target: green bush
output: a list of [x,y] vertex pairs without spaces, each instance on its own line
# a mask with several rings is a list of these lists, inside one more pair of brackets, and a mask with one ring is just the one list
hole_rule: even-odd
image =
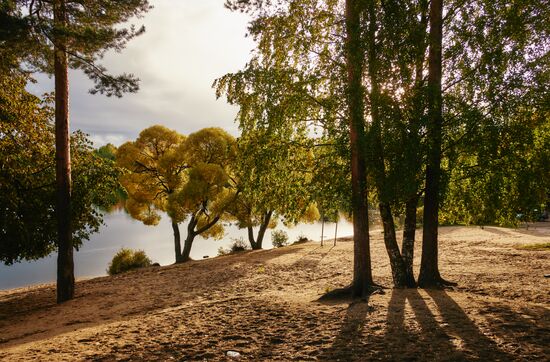
[[123,248],[117,252],[117,254],[113,258],[107,270],[109,275],[113,275],[128,271],[134,269],[151,266],[152,262],[146,255],[144,251],[140,250],[134,250]]
[[228,249],[222,247],[218,248],[218,256],[227,255],[249,250],[250,248],[247,242],[241,237],[239,238],[233,238],[231,239],[232,243]]
[[304,243],[309,241],[309,240],[305,235],[301,234],[293,244],[299,244]]
[[274,247],[277,248],[282,247],[288,245],[288,236],[286,232],[281,230],[276,230],[278,231],[273,231],[271,234],[271,240]]

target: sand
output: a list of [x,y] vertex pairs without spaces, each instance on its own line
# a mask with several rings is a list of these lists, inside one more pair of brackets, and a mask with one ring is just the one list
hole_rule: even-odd
[[[541,223],[527,230],[490,227],[444,227],[440,229],[440,266],[443,277],[460,284],[451,290],[391,289],[389,262],[379,229],[372,232],[373,273],[377,282],[388,287],[383,294],[373,294],[367,301],[347,300],[322,304],[316,300],[328,290],[344,286],[350,282],[352,270],[352,244],[349,238],[341,239],[335,247],[312,242],[266,251],[257,251],[163,267],[153,267],[112,277],[103,277],[77,282],[76,299],[61,305],[55,305],[55,290],[52,284],[0,291],[0,360],[11,361],[171,361],[228,361],[227,351],[238,351],[241,360],[281,361],[296,360],[354,361],[380,360],[481,361],[550,360],[550,279],[543,276],[550,273],[550,251],[520,250],[519,245],[550,242],[550,223]],[[419,244],[415,256],[420,254]]]

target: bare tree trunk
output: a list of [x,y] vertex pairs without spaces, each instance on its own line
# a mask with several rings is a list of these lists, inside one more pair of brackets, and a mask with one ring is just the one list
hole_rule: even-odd
[[[407,134],[407,143],[410,150],[420,150],[420,134],[421,122],[424,112],[423,88],[424,82],[424,69],[425,51],[427,46],[426,39],[426,34],[428,23],[428,12],[429,2],[426,0],[420,0],[417,4],[420,17],[418,25],[418,39],[419,45],[416,57],[415,72],[415,94],[412,106],[412,111],[413,115],[409,122],[409,131]],[[412,288],[416,286],[413,266],[415,238],[416,237],[417,209],[419,198],[417,191],[405,202],[405,218],[401,253],[405,267],[407,286]],[[414,167],[411,173],[411,182],[414,182],[416,191],[419,185],[417,176],[420,172],[421,168],[421,156],[419,152],[415,152],[407,158],[408,167]]]
[[384,230],[384,240],[386,248],[390,261],[394,286],[398,288],[402,288],[406,286],[406,275],[404,263],[399,249],[397,241],[394,221],[386,189],[386,172],[384,158],[384,149],[382,141],[382,130],[380,110],[380,87],[378,77],[379,65],[378,58],[378,52],[376,39],[377,29],[377,20],[374,1],[368,1],[368,29],[367,33],[368,53],[368,70],[371,86],[369,97],[371,108],[372,125],[371,129],[373,145],[373,172],[379,199],[379,208]]
[[195,230],[198,223],[198,218],[193,214],[187,226],[187,236],[184,242],[184,246],[181,257],[181,262],[186,262],[190,260],[190,253],[194,239],[196,236],[200,235],[209,229],[217,223],[220,219],[220,215],[216,216],[209,222],[205,225],[200,228],[201,229]]
[[251,246],[252,250],[256,250],[259,249],[255,240],[254,235],[254,231],[252,226],[248,226],[247,228],[248,234],[248,239]]
[[416,227],[416,214],[418,201],[418,197],[414,197],[406,202],[404,227],[403,232],[403,237],[401,253],[405,267],[407,286],[410,287],[415,287],[416,285],[413,268],[414,250]]
[[352,184],[352,203],[354,238],[354,266],[353,279],[351,287],[353,296],[364,296],[370,293],[373,285],[370,255],[368,212],[368,204],[366,164],[364,153],[366,138],[364,112],[364,91],[362,83],[362,76],[364,68],[364,60],[361,41],[360,14],[362,10],[362,0],[346,0],[346,45],[347,89],[348,97],[351,158]]
[[188,234],[184,242],[184,246],[182,254],[180,263],[186,262],[190,260],[191,260],[190,255],[190,253],[194,239],[196,235],[192,233],[193,234]]
[[395,226],[390,205],[382,202],[379,205],[380,212],[383,224],[384,234],[384,241],[390,262],[394,287],[399,288],[408,287],[407,282],[405,266],[403,259],[398,246],[396,235]]
[[181,262],[182,258],[181,239],[178,223],[172,222],[172,227],[174,236],[175,254],[175,262],[177,263]]
[[[71,173],[69,116],[69,87],[67,54],[64,40],[57,38],[54,50],[55,100],[55,127],[56,149],[56,189],[57,193],[56,208],[58,235],[57,283],[57,302],[60,303],[72,299],[74,295],[74,268],[71,217],[71,194],[72,190]],[[66,10],[64,1],[55,1],[54,6],[54,23],[61,24],[66,24]]]
[[197,224],[197,220],[193,214],[187,226],[187,234],[186,238],[184,242],[184,246],[183,250],[181,254],[181,258],[179,262],[185,262],[190,260],[190,253],[194,239],[196,235],[195,228]]
[[423,288],[438,287],[446,283],[440,276],[438,264],[438,224],[441,169],[442,125],[443,120],[442,109],[442,89],[441,85],[442,73],[442,19],[443,5],[442,0],[431,0],[430,5],[430,13],[429,20],[430,24],[429,47],[428,84],[428,111],[427,134],[428,147],[427,152],[426,181],[424,202],[422,255],[418,285]]
[[255,241],[253,227],[248,225],[248,237],[252,250],[258,250],[262,249],[265,233],[269,226],[273,212],[272,210],[265,212],[263,216],[259,228],[257,239]]
[[271,211],[266,212],[263,217],[258,234],[256,242],[256,249],[262,249],[263,240],[267,229],[269,226],[273,212],[273,211],[269,210]]

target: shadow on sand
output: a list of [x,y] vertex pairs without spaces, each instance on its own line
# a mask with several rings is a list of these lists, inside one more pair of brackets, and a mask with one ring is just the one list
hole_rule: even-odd
[[[256,272],[259,265],[286,254],[300,252],[302,245],[285,248],[245,252],[234,255],[160,267],[150,267],[109,277],[101,277],[77,282],[75,299],[59,305],[55,301],[55,286],[47,285],[28,291],[23,289],[0,297],[0,349],[52,337],[70,331],[138,317],[143,314],[191,302],[199,295],[223,288],[227,288],[239,282],[241,278]],[[30,326],[31,330],[22,330],[17,327],[22,322]],[[61,314],[67,317],[60,319],[54,317]],[[194,278],[186,277],[193,274]]]
[[463,361],[468,360],[491,361],[512,361],[514,357],[501,350],[493,340],[487,337],[454,300],[444,290],[429,290],[424,293],[414,289],[392,289],[387,311],[379,310],[369,307],[368,300],[364,302],[352,302],[348,307],[339,332],[330,348],[320,356],[320,360],[363,361],[369,360],[420,361],[430,360],[441,361]]

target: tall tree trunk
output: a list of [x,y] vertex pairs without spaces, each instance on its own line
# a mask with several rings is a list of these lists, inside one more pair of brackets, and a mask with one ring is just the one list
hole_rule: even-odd
[[396,236],[395,226],[390,205],[386,203],[382,202],[379,205],[380,212],[382,220],[384,232],[384,243],[389,257],[394,287],[399,288],[403,288],[408,286],[405,264],[399,249]]
[[172,222],[172,227],[174,236],[175,256],[175,262],[178,263],[182,261],[182,260],[181,238],[178,224],[176,222]]
[[266,231],[269,226],[273,212],[271,210],[267,212],[266,212],[263,217],[262,223],[259,230],[258,235],[256,242],[257,246],[257,249],[262,249],[262,245],[265,234]]
[[190,260],[190,253],[194,239],[197,234],[195,231],[195,228],[197,224],[197,220],[193,214],[187,226],[187,234],[186,238],[184,242],[184,246],[183,250],[181,254],[181,257],[179,262],[185,262]]
[[254,231],[252,226],[248,226],[247,228],[248,234],[248,239],[251,246],[252,250],[256,250],[259,249],[257,245],[256,241],[254,237]]
[[407,285],[405,267],[398,245],[397,241],[394,221],[386,189],[386,174],[384,158],[384,150],[382,140],[382,130],[380,110],[380,89],[378,77],[379,66],[377,45],[376,41],[377,25],[377,20],[374,0],[370,0],[367,7],[368,13],[368,30],[367,34],[368,52],[368,70],[371,86],[369,97],[371,109],[372,124],[371,128],[373,151],[372,161],[374,177],[379,199],[379,208],[383,224],[385,245],[390,261],[394,286],[401,289]]
[[413,268],[414,250],[416,227],[416,214],[418,201],[418,197],[414,197],[406,202],[405,211],[405,217],[402,246],[401,252],[405,268],[407,287],[416,287]]
[[[72,299],[74,295],[74,271],[73,248],[71,224],[71,194],[72,190],[71,173],[69,116],[69,87],[67,54],[64,40],[57,37],[54,52],[55,100],[55,127],[56,149],[56,210],[58,234],[57,285],[57,302],[60,303]],[[66,21],[65,1],[55,1],[54,6],[54,23],[64,25]]]
[[362,83],[362,78],[364,67],[364,60],[361,41],[360,14],[362,10],[362,0],[346,0],[345,19],[347,36],[345,41],[346,53],[347,81],[347,91],[349,114],[349,130],[351,154],[352,202],[354,238],[354,266],[353,279],[351,287],[353,296],[365,296],[370,292],[373,285],[370,254],[369,232],[366,163],[364,153],[366,138],[364,112],[364,91]]
[[428,93],[427,152],[426,181],[424,203],[422,251],[421,263],[418,284],[422,288],[438,287],[446,282],[440,276],[438,264],[438,223],[441,168],[442,126],[442,89],[441,85],[442,73],[442,17],[443,5],[442,0],[431,0],[430,5],[430,13],[429,20],[430,24],[429,45]]
[[270,211],[266,211],[262,217],[262,220],[260,224],[257,238],[255,241],[254,236],[253,227],[249,226],[248,229],[248,235],[249,241],[253,250],[258,250],[262,249],[263,245],[263,241],[266,231],[269,226],[273,212],[274,211],[268,210]]
[[421,149],[420,144],[420,131],[422,123],[422,119],[425,109],[423,96],[425,51],[427,46],[426,37],[428,22],[428,12],[429,2],[426,0],[420,0],[417,4],[420,17],[418,25],[418,36],[417,40],[419,44],[415,65],[415,76],[414,89],[415,93],[412,103],[412,115],[409,121],[409,129],[405,136],[409,150],[417,150],[406,158],[407,166],[412,168],[412,172],[408,173],[411,177],[410,182],[414,183],[415,189],[410,197],[405,203],[405,218],[401,253],[405,267],[407,286],[412,288],[416,286],[413,267],[415,236],[416,238],[417,209],[419,197],[417,192],[420,184],[418,177],[421,171],[421,156],[418,151]]

